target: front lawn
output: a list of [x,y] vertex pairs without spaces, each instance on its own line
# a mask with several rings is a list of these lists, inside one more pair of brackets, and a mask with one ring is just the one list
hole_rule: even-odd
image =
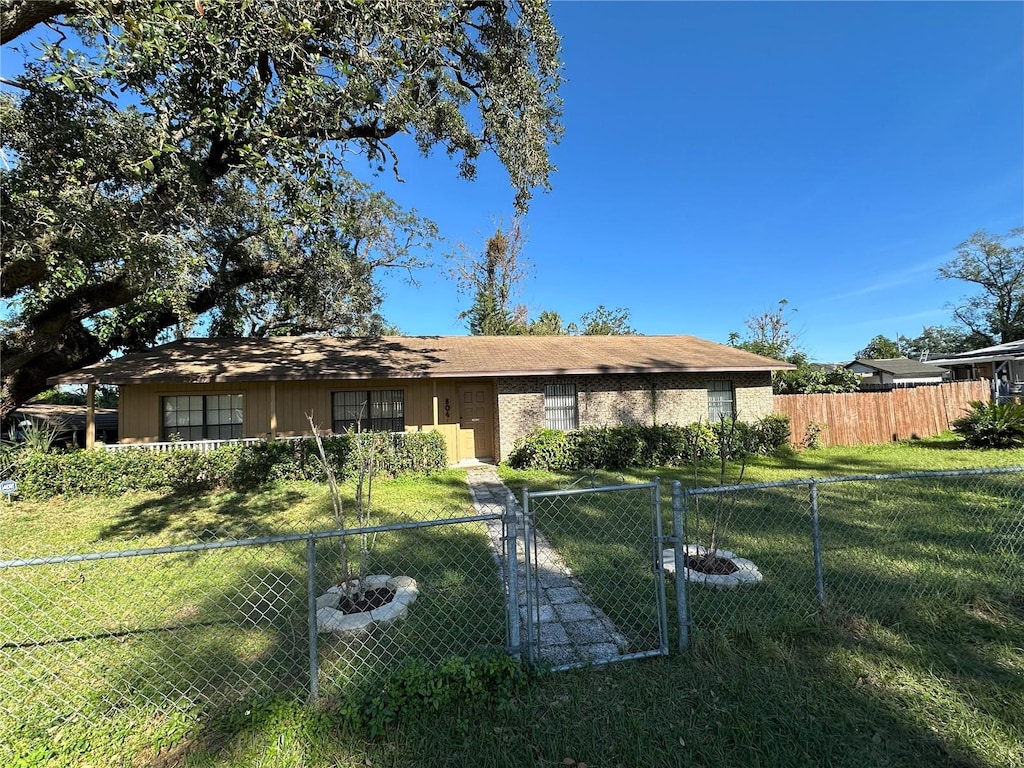
[[[0,763],[18,765],[289,766],[689,766],[745,768],[773,766],[1021,768],[1024,764],[1024,527],[997,528],[1020,503],[1021,475],[943,485],[908,480],[885,486],[869,483],[823,485],[821,503],[830,599],[829,619],[820,623],[806,573],[807,536],[802,492],[765,490],[735,504],[728,542],[755,554],[773,580],[746,605],[741,594],[695,596],[693,650],[663,659],[544,676],[497,706],[480,706],[471,699],[435,712],[427,706],[401,716],[398,725],[375,738],[347,724],[343,696],[327,695],[318,707],[308,707],[285,678],[303,674],[301,653],[276,668],[277,680],[254,679],[251,696],[220,710],[178,711],[168,694],[167,710],[119,705],[98,686],[79,685],[76,719],[37,718],[66,657],[51,642],[29,650],[5,641],[0,664],[2,711],[30,713],[36,719],[2,719]],[[18,502],[0,508],[1,549],[23,555],[114,549],[181,541],[203,529],[254,536],[332,526],[326,491],[311,484],[289,483],[246,494]],[[792,457],[754,460],[746,471],[745,482],[1024,464],[1024,451],[965,451],[943,438],[904,444],[806,451]],[[478,603],[482,593],[457,574],[486,568],[490,554],[475,530],[447,539],[379,541],[382,561],[413,568],[414,563]],[[434,477],[376,484],[383,514],[413,515],[469,505],[463,474],[453,470]],[[124,621],[154,618],[145,605],[175,605],[186,576],[218,594],[229,567],[205,568],[196,557],[163,574],[120,566],[122,579],[147,596]],[[597,504],[588,509],[590,526],[546,531],[583,574],[601,563],[588,558],[598,537],[615,536],[616,515]],[[213,634],[203,648],[217,675],[251,659],[266,659],[270,643],[305,629],[270,625],[273,631],[237,647]],[[252,561],[234,562],[235,574],[281,585],[301,603],[302,552],[281,550],[254,569]],[[557,487],[571,478],[548,473],[518,473],[500,470],[513,491]],[[13,606],[26,599],[24,569],[0,571],[0,599]],[[84,582],[62,580],[41,588],[44,600],[57,594],[102,595],[88,571]],[[491,637],[491,608],[448,621],[477,639]],[[661,477],[666,518],[672,479],[692,484],[688,471],[664,470],[623,474],[626,482]],[[88,599],[71,603],[84,625],[107,618],[91,615]],[[105,652],[127,654],[142,640],[134,635]],[[421,647],[437,648],[444,626],[434,624]],[[144,687],[156,675],[139,674],[121,683]],[[150,657],[146,663],[173,667],[183,659]],[[993,531],[1004,536],[994,548],[985,545]],[[601,473],[606,481],[620,482],[618,473]],[[710,470],[700,481],[718,481]],[[584,578],[601,581],[599,569]]]

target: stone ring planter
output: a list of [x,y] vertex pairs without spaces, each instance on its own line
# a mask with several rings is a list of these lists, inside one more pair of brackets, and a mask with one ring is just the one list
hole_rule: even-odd
[[348,614],[339,608],[343,599],[360,591],[359,580],[354,580],[332,587],[325,593],[317,598],[317,626],[320,633],[353,636],[365,633],[375,624],[388,625],[405,617],[409,607],[418,597],[418,587],[416,581],[408,576],[392,576],[380,574],[366,577],[362,586],[362,591],[385,589],[394,593],[389,601],[371,610]]
[[[683,576],[688,582],[704,584],[711,587],[723,589],[760,583],[763,577],[759,569],[751,560],[737,556],[736,554],[726,550],[716,549],[713,554],[717,558],[728,561],[735,567],[735,572],[727,574],[717,574],[705,573],[690,567],[683,567]],[[684,558],[693,558],[707,555],[711,550],[698,544],[684,544],[683,549]],[[674,575],[676,570],[674,548],[663,549],[662,560],[664,570]]]

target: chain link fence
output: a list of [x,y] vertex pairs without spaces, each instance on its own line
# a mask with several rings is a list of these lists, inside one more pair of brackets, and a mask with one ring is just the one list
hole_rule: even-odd
[[[1024,580],[1024,468],[848,477],[686,490],[674,483],[671,510],[663,510],[659,483],[523,493],[521,507],[500,484],[470,507],[412,515],[390,513],[343,531],[247,530],[243,521],[197,534],[169,529],[164,508],[138,510],[98,538],[105,546],[89,553],[0,552],[0,766],[26,758],[57,764],[73,744],[118,743],[126,756],[169,743],[196,723],[268,696],[343,701],[377,688],[386,676],[408,659],[430,664],[483,649],[505,650],[556,669],[664,654],[669,650],[668,620],[678,627],[680,647],[739,632],[805,628],[825,618],[898,622],[930,603],[1022,599]],[[703,550],[733,564],[714,579],[694,567]],[[675,572],[673,601],[665,601],[665,571]]]
[[[507,647],[506,553],[502,548],[504,506],[474,514],[472,510],[447,510],[415,519],[394,518],[353,530],[226,538],[209,531],[192,537],[180,532],[174,538],[188,543],[128,548],[140,541],[119,543],[124,548],[73,554],[0,552],[0,766],[27,759],[60,761],[62,754],[79,754],[68,745],[101,743],[96,731],[107,733],[107,743],[124,743],[123,755],[153,748],[201,719],[229,712],[237,705],[278,696],[339,701],[378,688],[383,677],[410,658],[434,665],[450,656]],[[354,628],[332,625],[331,610],[360,620]]]
[[373,594],[382,587],[396,592],[391,603],[370,611],[371,625],[358,618],[352,625],[344,615],[324,615],[335,602],[344,603],[354,583],[339,584],[341,538],[331,537],[317,541],[319,620],[322,630],[318,639],[319,695],[337,699],[378,688],[387,675],[406,661],[415,660],[433,666],[454,655],[465,655],[480,651],[504,651],[509,648],[506,551],[503,535],[504,507],[499,506],[465,520],[449,518],[428,524],[420,523],[397,529],[381,529],[348,538],[349,550],[365,536],[368,549],[362,560],[361,575],[350,570],[355,580],[361,580],[366,588],[362,598],[374,606]]
[[690,638],[805,626],[823,617],[839,620],[852,616],[865,617],[887,624],[899,621],[931,602],[961,602],[988,597],[1019,599],[1024,589],[1024,468],[856,476],[677,491],[683,561],[700,546],[708,548],[714,531],[715,549],[741,565],[740,574],[752,575],[748,583],[722,588],[698,573],[676,583],[686,606],[680,613],[681,644],[685,646]]

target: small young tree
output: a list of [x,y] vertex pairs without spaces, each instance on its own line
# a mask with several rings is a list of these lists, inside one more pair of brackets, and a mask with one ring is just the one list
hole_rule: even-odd
[[499,224],[495,232],[487,241],[483,254],[478,256],[471,253],[463,245],[450,272],[451,277],[455,279],[461,292],[473,294],[473,305],[459,315],[459,319],[465,320],[471,335],[517,335],[527,332],[525,320],[525,308],[514,306],[513,300],[529,270],[529,265],[522,258],[525,236],[518,218],[514,218],[507,229]]
[[[318,456],[327,479],[332,508],[338,530],[344,531],[346,527],[343,499],[333,468],[327,457],[319,429],[314,420],[312,413],[307,413],[306,416],[310,424],[311,430],[318,452]],[[339,548],[343,581],[348,581],[350,577],[346,536],[342,535],[340,539]]]
[[[710,459],[716,460],[718,465],[718,487],[725,486],[729,463],[739,461],[739,467],[736,479],[731,484],[742,484],[748,460],[757,451],[757,434],[746,423],[726,418],[723,414],[717,424],[709,425],[714,437],[710,449],[702,438],[702,425],[687,433],[687,447],[690,453],[693,468],[694,484],[698,481],[698,466]],[[707,529],[706,545],[703,550],[689,557],[690,567],[704,573],[715,573],[724,568],[727,572],[730,568],[717,554],[734,512],[735,497],[714,498],[714,511],[706,523]],[[693,539],[700,545],[702,538],[701,498],[694,498],[693,528]]]

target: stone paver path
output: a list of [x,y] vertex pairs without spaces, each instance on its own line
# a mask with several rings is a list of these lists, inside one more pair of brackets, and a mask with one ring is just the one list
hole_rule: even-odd
[[[557,550],[535,529],[538,599],[533,607],[540,623],[540,642],[539,657],[542,661],[556,666],[609,660],[626,653],[628,642],[605,614],[588,599],[579,581],[575,578]],[[494,466],[481,464],[467,467],[467,480],[478,514],[492,513],[496,506],[504,506],[510,491],[501,481]],[[525,560],[522,541],[520,537],[517,561],[519,565],[519,603],[524,633],[527,614],[525,583]],[[488,526],[489,539],[496,552],[503,552],[502,527],[500,521],[489,521]],[[522,514],[521,504],[516,503],[516,509]]]

